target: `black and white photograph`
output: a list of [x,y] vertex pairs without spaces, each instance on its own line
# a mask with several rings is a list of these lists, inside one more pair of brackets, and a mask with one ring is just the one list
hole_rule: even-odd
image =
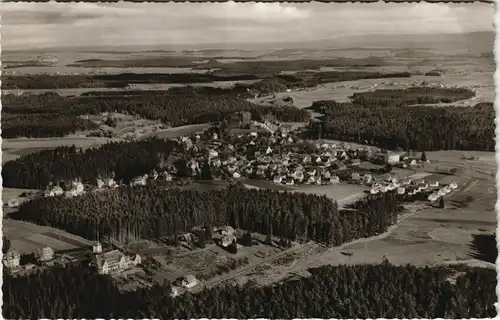
[[496,212],[494,5],[487,3],[279,3],[188,3],[60,3],[8,2],[2,4],[1,102],[3,319],[78,318],[192,319],[196,318],[277,319],[318,318],[492,318],[497,315]]

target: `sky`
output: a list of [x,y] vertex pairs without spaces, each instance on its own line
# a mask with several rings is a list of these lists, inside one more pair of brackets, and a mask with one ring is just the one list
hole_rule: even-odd
[[492,4],[478,3],[470,4],[438,3],[372,3],[368,4],[352,3],[236,3],[232,2],[218,3],[58,3],[9,2],[0,4],[2,15],[2,50],[27,50],[57,47],[102,46],[220,43],[260,43],[299,42],[318,39],[330,39],[342,36],[380,34],[413,34],[462,33],[480,31],[493,31],[494,8]]

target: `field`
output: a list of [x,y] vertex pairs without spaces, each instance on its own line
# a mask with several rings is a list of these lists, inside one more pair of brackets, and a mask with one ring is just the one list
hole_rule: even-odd
[[59,146],[70,146],[75,145],[76,147],[85,149],[93,147],[97,147],[103,144],[113,141],[122,141],[122,139],[94,137],[74,136],[65,136],[67,137],[55,138],[31,138],[3,139],[2,142],[2,163],[16,159],[23,155],[47,149],[53,149]]
[[72,249],[91,246],[91,242],[87,240],[60,230],[40,226],[25,222],[13,220],[8,218],[3,220],[3,233],[11,242],[11,247],[16,250],[22,253],[31,253],[36,250],[47,246],[52,247],[55,251]]
[[338,202],[341,206],[350,202],[353,202],[365,195],[364,191],[369,190],[369,187],[361,185],[357,185],[342,183],[334,185],[322,186],[316,186],[304,185],[295,187],[291,190],[294,192],[302,192],[310,194],[326,195],[331,199]]

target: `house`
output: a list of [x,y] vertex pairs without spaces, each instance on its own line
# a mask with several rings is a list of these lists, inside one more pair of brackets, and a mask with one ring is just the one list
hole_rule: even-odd
[[373,179],[372,175],[368,174],[365,174],[363,178],[365,184],[369,184],[371,183]]
[[118,187],[117,183],[116,182],[113,178],[106,178],[105,180],[104,178],[103,185],[106,186],[110,188],[114,188]]
[[106,274],[114,272],[118,272],[126,268],[126,261],[125,256],[118,250],[111,250],[113,251],[106,252],[95,256],[95,260],[93,261],[97,268],[100,274]]
[[353,172],[351,175],[351,180],[355,181],[359,181],[361,178],[360,174],[356,172]]
[[229,233],[224,235],[221,241],[221,243],[223,247],[227,247],[236,242],[236,238],[233,234]]
[[335,184],[340,182],[340,178],[338,176],[334,175],[335,176],[330,177],[330,183],[331,183]]
[[310,176],[307,181],[308,184],[312,184],[315,183],[316,179],[315,180],[314,176]]
[[360,159],[352,159],[349,161],[351,166],[359,166],[361,163]]
[[82,183],[78,181],[73,181],[72,184],[72,189],[76,191],[79,195],[80,194],[84,191],[84,187]]
[[210,149],[208,153],[209,159],[214,158],[219,156],[219,154],[216,150]]
[[162,174],[165,181],[172,181],[172,177],[173,178],[171,174],[166,171],[165,170]]
[[54,251],[52,248],[48,247],[44,247],[36,252],[37,259],[41,262],[48,261],[54,258]]
[[143,176],[137,177],[133,179],[130,183],[131,186],[142,185],[146,185],[146,183],[148,175],[146,174]]
[[3,257],[3,263],[6,268],[14,268],[19,266],[20,264],[20,254],[18,251],[14,250],[9,250]]
[[400,162],[400,155],[401,154],[389,151],[388,152],[383,154],[384,162],[387,164],[395,164]]
[[187,275],[182,281],[182,285],[187,288],[192,288],[195,286],[199,283],[197,279],[192,275]]
[[331,173],[328,171],[326,171],[322,173],[323,177],[326,179],[330,179],[331,177]]
[[56,186],[51,189],[46,191],[44,195],[46,196],[44,197],[51,197],[61,195],[65,192],[63,190],[60,186]]
[[100,189],[104,187],[104,181],[98,178],[97,181],[97,188]]
[[229,124],[229,125],[238,126],[249,124],[251,121],[252,116],[250,112],[244,111],[242,111],[237,113],[230,115],[228,120]]
[[170,296],[172,297],[176,297],[180,295],[180,291],[178,287],[174,286],[171,287],[171,292]]
[[8,200],[8,207],[13,208],[18,207],[20,203],[19,204],[19,199],[15,198]]

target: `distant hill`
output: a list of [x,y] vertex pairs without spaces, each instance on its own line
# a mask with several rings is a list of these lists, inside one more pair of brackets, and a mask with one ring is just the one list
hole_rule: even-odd
[[295,49],[359,49],[359,50],[375,48],[400,49],[427,49],[431,48],[454,50],[462,50],[470,48],[473,52],[483,54],[489,54],[493,49],[495,35],[493,31],[476,32],[459,34],[393,34],[383,35],[379,34],[354,36],[343,36],[334,38],[322,39],[315,39],[305,42],[280,42],[258,43],[221,43],[183,44],[140,46],[129,45],[125,46],[101,47],[78,47],[66,48],[62,47],[56,48],[46,49],[47,52],[83,50],[90,52],[101,52],[105,51],[126,52],[153,51],[161,50],[164,51],[197,51],[201,50],[206,52],[223,50],[228,51],[247,51],[280,49],[284,50]]
[[322,41],[335,43],[350,44],[354,45],[361,44],[365,47],[410,48],[426,48],[445,47],[450,49],[457,48],[463,48],[469,46],[476,50],[485,51],[492,50],[495,37],[494,31],[483,31],[477,32],[458,34],[434,34],[430,35],[414,34],[370,35],[344,37]]

